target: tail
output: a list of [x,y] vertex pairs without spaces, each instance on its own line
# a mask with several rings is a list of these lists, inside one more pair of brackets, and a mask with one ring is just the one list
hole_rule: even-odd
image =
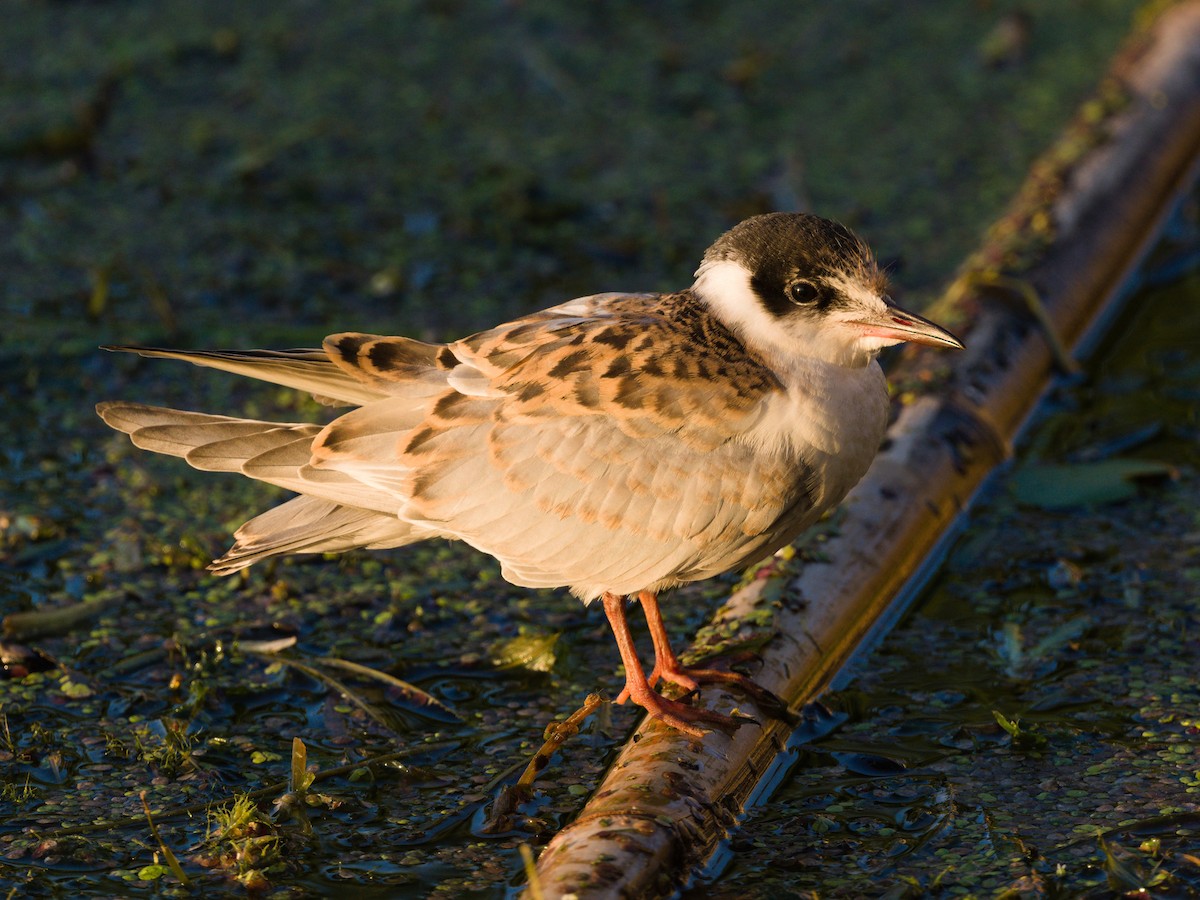
[[226,575],[267,557],[287,553],[337,552],[359,547],[382,548],[399,546],[432,536],[397,518],[377,491],[338,471],[311,467],[311,444],[323,427],[315,424],[285,424],[198,413],[122,402],[98,403],[97,412],[110,427],[127,434],[139,448],[183,458],[197,470],[235,472],[303,494],[249,521],[236,532],[236,544],[209,568]]
[[301,553],[335,553],[358,548],[381,549],[401,546],[421,540],[431,535],[417,532],[413,526],[394,517],[366,510],[340,505],[331,501],[302,495],[273,508],[242,525],[235,534],[235,544],[221,557],[210,564],[209,569],[219,575],[230,574],[271,556]]
[[[322,427],[315,424],[284,424],[199,413],[116,401],[97,404],[96,412],[110,427],[129,435],[134,445],[140,448],[182,458],[195,468],[205,471],[238,472],[285,487],[289,468],[296,469],[309,461],[311,443]],[[276,478],[262,477],[269,473],[267,463],[274,463]]]

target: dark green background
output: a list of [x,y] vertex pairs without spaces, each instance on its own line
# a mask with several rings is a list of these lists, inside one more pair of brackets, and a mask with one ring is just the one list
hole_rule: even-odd
[[[137,800],[145,790],[168,842],[207,892],[237,892],[261,874],[282,897],[351,889],[361,896],[498,896],[522,878],[517,845],[540,843],[579,808],[635,714],[616,709],[611,730],[569,743],[510,832],[485,837],[482,812],[503,776],[526,761],[547,722],[571,712],[591,689],[618,689],[617,657],[602,617],[560,592],[529,592],[504,585],[493,562],[452,544],[261,566],[244,578],[215,579],[202,571],[239,523],[279,498],[276,491],[138,452],[93,417],[96,400],[120,397],[258,417],[311,418],[327,414],[304,396],[170,363],[103,355],[96,344],[132,342],[235,347],[315,345],[329,331],[367,330],[446,339],[584,292],[685,287],[702,251],[723,229],[753,212],[801,208],[847,221],[889,262],[902,301],[919,308],[938,291],[1092,87],[1134,20],[1134,0],[576,3],[466,2],[0,2],[0,361],[7,425],[0,433],[0,613],[107,599],[109,610],[73,633],[26,642],[53,667],[0,685],[0,874],[21,896],[169,891]],[[774,809],[758,813],[735,845],[743,854],[721,889],[742,896],[813,888],[854,896],[946,879],[956,892],[1018,883],[1025,849],[1005,836],[983,850],[934,826],[893,866],[895,828],[852,847],[824,836],[858,834],[854,806],[842,817],[820,787],[854,769],[818,750]],[[285,780],[293,735],[322,770],[401,749],[405,765],[323,783],[310,834],[286,814],[265,825],[260,856],[220,838],[210,817],[169,815],[187,803],[226,805],[237,793]],[[431,720],[400,693],[339,673],[379,715],[375,719],[318,680],[238,652],[233,640],[282,629],[299,637],[291,659],[347,658],[401,676],[453,705],[461,722]],[[976,635],[919,633],[916,658],[965,646],[1006,672],[1012,660],[988,643],[993,621],[1018,617],[965,575],[956,602]],[[920,680],[913,717],[946,706],[1008,764],[1015,758],[990,719],[989,699],[1027,718],[1029,699],[1007,682],[968,703]],[[894,712],[900,702],[871,681],[833,700],[852,715],[852,750],[869,750],[872,702]],[[719,582],[676,593],[664,607],[673,633],[692,634],[728,585]],[[912,652],[900,643],[863,664],[886,680]],[[1076,756],[1078,731],[1055,720],[1056,756]],[[1091,843],[1070,884],[1102,883]],[[55,839],[58,829],[125,816],[129,824]],[[932,815],[979,816],[969,804],[948,807],[935,794]],[[1004,807],[1005,835],[1021,825],[1023,799]],[[965,744],[958,776],[988,758]],[[779,854],[797,856],[801,869],[779,869]],[[1179,523],[1190,501],[1173,493]]]

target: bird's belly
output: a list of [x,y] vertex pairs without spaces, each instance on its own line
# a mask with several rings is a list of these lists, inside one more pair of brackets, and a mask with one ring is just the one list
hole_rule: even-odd
[[507,511],[504,521],[479,522],[480,527],[462,529],[455,535],[499,559],[506,580],[527,587],[569,586],[578,596],[589,600],[607,591],[619,594],[658,589],[724,572],[771,540],[778,529],[799,517],[806,524],[812,518],[814,473],[803,461],[790,454],[768,453],[733,441],[705,453],[690,453],[651,440],[627,465],[598,467],[594,481],[545,466],[537,483],[527,484],[521,497],[496,498]]
[[881,373],[852,370],[829,390],[780,392],[765,403],[753,427],[713,447],[695,446],[674,433],[650,437],[627,435],[600,416],[514,429],[492,428],[488,453],[468,454],[451,461],[461,470],[415,495],[412,504],[423,503],[419,524],[465,541],[497,558],[508,581],[527,587],[567,586],[586,601],[608,592],[629,593],[703,579],[751,562],[787,543],[841,498],[866,470],[879,445],[885,426],[887,400]]

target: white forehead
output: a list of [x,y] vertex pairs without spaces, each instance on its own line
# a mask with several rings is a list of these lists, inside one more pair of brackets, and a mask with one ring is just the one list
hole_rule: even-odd
[[844,273],[835,273],[823,279],[829,286],[865,309],[874,309],[883,310],[886,306],[882,298],[869,286],[860,279],[849,276]]

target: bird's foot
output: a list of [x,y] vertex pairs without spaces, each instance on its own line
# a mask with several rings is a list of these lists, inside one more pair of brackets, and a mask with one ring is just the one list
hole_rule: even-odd
[[679,686],[688,692],[697,691],[702,684],[721,684],[738,689],[749,696],[762,711],[773,718],[795,725],[799,721],[797,716],[789,710],[787,704],[777,695],[753,681],[750,677],[732,671],[679,666],[661,671],[656,667],[649,680],[653,683],[657,678]]
[[722,714],[702,707],[692,706],[679,700],[669,699],[651,691],[648,696],[633,698],[635,704],[644,708],[651,717],[692,737],[701,738],[710,730],[717,730],[727,735],[732,735],[740,727],[747,724],[757,724],[754,719],[744,716]]

